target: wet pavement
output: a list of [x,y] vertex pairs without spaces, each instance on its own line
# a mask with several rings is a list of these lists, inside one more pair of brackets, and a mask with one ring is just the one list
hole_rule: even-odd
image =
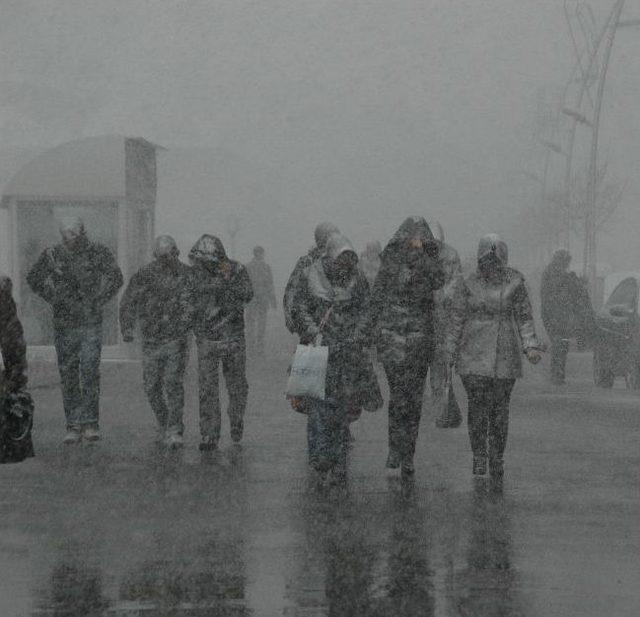
[[35,437],[38,458],[18,465],[0,467],[0,617],[27,616],[345,616],[637,616],[640,612],[640,451],[640,394],[626,391],[622,383],[609,393],[591,387],[589,356],[571,354],[568,386],[554,387],[545,383],[542,369],[528,370],[529,377],[517,385],[513,403],[503,491],[473,480],[466,428],[440,430],[426,408],[418,446],[415,484],[407,485],[385,476],[385,413],[365,414],[353,429],[356,439],[350,459],[348,488],[317,490],[305,467],[305,419],[289,409],[282,396],[287,355],[285,349],[267,361],[254,363],[249,371],[252,389],[243,448],[234,448],[225,436],[220,453],[202,457],[197,448],[195,381],[190,370],[187,403],[187,445],[182,453],[166,453],[153,446],[153,418],[140,389],[140,367],[135,364],[106,365],[104,371],[102,425],[105,437],[99,445],[62,447],[61,396],[56,388],[44,387],[34,390],[38,407]]

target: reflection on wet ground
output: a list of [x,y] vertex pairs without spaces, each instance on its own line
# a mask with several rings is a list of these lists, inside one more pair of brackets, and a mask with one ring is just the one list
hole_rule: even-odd
[[58,411],[41,400],[39,435],[52,436],[38,443],[38,457],[21,465],[0,467],[0,478],[6,489],[0,501],[0,617],[277,616],[518,617],[602,616],[609,604],[616,615],[639,615],[634,575],[639,546],[636,521],[638,499],[628,487],[638,471],[635,439],[620,437],[638,425],[636,413],[617,420],[601,415],[608,431],[618,433],[605,458],[579,452],[589,424],[580,417],[585,400],[563,400],[559,408],[515,419],[505,490],[471,478],[467,439],[463,430],[435,433],[426,418],[415,484],[384,476],[385,414],[371,414],[357,422],[347,487],[318,488],[306,470],[304,419],[280,409],[281,393],[266,372],[248,416],[248,429],[242,449],[224,442],[220,451],[202,457],[197,450],[196,430],[190,430],[184,451],[170,454],[152,445],[151,417],[140,413],[133,421],[127,410],[146,404],[125,388],[110,397],[115,413],[105,430],[105,440],[98,445],[64,449],[57,444]]

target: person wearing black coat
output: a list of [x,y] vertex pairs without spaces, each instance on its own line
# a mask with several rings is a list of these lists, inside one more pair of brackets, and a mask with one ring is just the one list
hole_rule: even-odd
[[378,357],[384,368],[390,388],[388,446],[387,467],[391,469],[401,468],[403,476],[410,477],[414,472],[413,461],[421,414],[426,377],[433,355],[435,343],[434,330],[434,292],[442,287],[445,281],[445,274],[438,260],[439,247],[425,219],[421,217],[409,217],[401,225],[382,253],[380,270],[374,283],[371,300],[371,323],[377,342]]
[[18,317],[15,303],[12,296],[12,281],[7,277],[0,274],[0,347],[5,371],[0,376],[0,463],[20,462],[26,458],[34,456],[34,452],[31,435],[31,429],[33,417],[33,402],[26,390],[27,382],[27,370],[26,347],[22,325]]
[[222,242],[215,236],[204,234],[190,250],[189,259],[192,266],[192,283],[194,303],[194,318],[193,325],[198,354],[200,429],[202,438],[200,449],[204,451],[216,449],[220,437],[221,421],[219,382],[219,368],[221,364],[229,396],[229,414],[232,441],[238,443],[242,440],[248,393],[248,384],[246,376],[246,353],[244,311],[253,296],[252,284],[245,266],[228,258]]
[[90,442],[100,439],[99,423],[100,367],[102,344],[102,326],[104,306],[113,298],[123,283],[123,276],[111,251],[104,246],[88,239],[82,219],[73,216],[63,218],[60,223],[62,242],[52,248],[45,249],[27,276],[27,282],[33,291],[51,305],[53,310],[54,338],[61,381],[67,431],[64,442],[70,444],[77,443],[83,437]]

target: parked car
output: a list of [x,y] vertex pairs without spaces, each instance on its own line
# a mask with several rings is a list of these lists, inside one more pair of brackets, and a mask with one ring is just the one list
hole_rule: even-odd
[[[629,389],[640,389],[640,318],[638,313],[640,289],[640,274],[626,273],[625,277],[617,283],[606,300],[604,305],[596,315],[596,334],[594,338],[594,346],[593,367],[595,384],[601,387],[609,388],[613,386],[616,377],[623,376]],[[621,278],[614,273],[613,280]]]

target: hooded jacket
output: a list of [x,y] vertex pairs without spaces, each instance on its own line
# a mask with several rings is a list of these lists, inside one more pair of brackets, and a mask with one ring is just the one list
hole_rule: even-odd
[[[421,217],[410,217],[404,221],[382,252],[380,270],[374,284],[371,301],[371,325],[376,334],[381,360],[397,363],[411,362],[418,359],[428,361],[433,351],[434,325],[433,320],[434,292],[443,286],[445,278],[442,266],[438,260],[438,246],[425,219]],[[422,240],[425,248],[421,253],[411,254],[408,245],[409,240],[416,237]]]
[[217,237],[205,233],[194,245],[189,254],[189,259],[192,265],[192,286],[194,297],[194,332],[196,337],[214,341],[227,342],[244,340],[244,305],[251,301],[253,294],[251,282],[245,266],[236,261],[228,259],[222,243]]
[[4,389],[8,392],[17,392],[25,387],[27,383],[27,374],[26,345],[22,326],[17,315],[16,306],[12,296],[12,281],[7,277],[0,274],[0,346],[4,367]]
[[567,251],[558,251],[543,273],[540,292],[541,296],[541,317],[546,330],[550,336],[559,336],[569,338],[583,333],[593,319],[593,312],[590,300],[585,286],[574,272],[567,271],[563,263],[568,259]]
[[466,278],[455,299],[452,308],[452,326],[448,346],[450,353],[457,355],[457,372],[461,375],[474,375],[502,379],[514,379],[522,376],[522,354],[528,350],[541,348],[535,330],[530,300],[523,275],[515,269],[508,267],[508,246],[494,233],[481,239],[478,251],[478,263],[490,258],[499,266],[489,275],[480,268]]
[[54,325],[58,327],[75,327],[101,324],[103,316],[103,307],[117,292],[123,283],[123,276],[111,252],[103,245],[90,241],[83,233],[72,247],[67,247],[63,242],[50,249],[45,249],[27,276],[27,281],[32,290],[52,306]]
[[191,268],[176,258],[158,258],[143,267],[133,275],[122,297],[120,304],[120,320],[121,330],[124,337],[131,336],[138,321],[144,342],[162,343],[184,338],[192,326],[193,318],[193,295],[191,289]]
[[366,373],[364,349],[366,338],[369,291],[368,283],[356,266],[346,281],[337,282],[332,275],[332,268],[337,258],[345,252],[356,253],[348,240],[339,234],[333,234],[328,242],[324,254],[315,260],[302,274],[299,293],[296,297],[296,310],[303,340],[312,341],[319,333],[323,344],[329,347],[329,359],[327,373],[327,396],[342,398],[357,397],[356,392],[361,390],[361,381]]

